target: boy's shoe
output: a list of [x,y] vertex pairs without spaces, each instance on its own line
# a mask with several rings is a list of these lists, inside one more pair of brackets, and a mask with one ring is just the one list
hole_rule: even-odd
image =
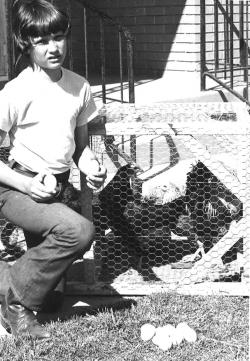
[[30,337],[41,340],[44,339],[48,339],[51,337],[50,333],[45,330],[43,326],[39,324],[33,312],[22,305],[17,299],[10,288],[1,306],[1,311],[0,320],[2,325],[7,331],[12,333],[14,337]]

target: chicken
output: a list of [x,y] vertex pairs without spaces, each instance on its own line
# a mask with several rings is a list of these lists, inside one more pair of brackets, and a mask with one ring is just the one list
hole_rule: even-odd
[[100,192],[99,197],[101,212],[100,217],[105,221],[99,224],[101,229],[109,227],[113,231],[115,235],[121,237],[123,243],[126,243],[129,249],[132,250],[137,257],[141,255],[143,251],[140,246],[136,237],[135,224],[130,222],[125,215],[125,211],[128,204],[132,202],[136,203],[136,197],[131,186],[131,178],[134,177],[138,169],[135,165],[127,164],[119,169],[108,185]]
[[194,241],[196,241],[198,245],[198,251],[193,255],[193,261],[199,252],[203,256],[228,230],[232,221],[237,220],[242,216],[242,204],[235,195],[232,194],[213,174],[202,162],[198,161],[197,163],[189,173],[187,177],[186,192],[184,199],[186,206],[188,216],[192,225],[189,231],[189,237],[193,237]]
[[[176,229],[179,216],[185,212],[185,202],[181,199],[177,199],[172,202],[163,205],[157,204],[150,200],[142,199],[140,189],[141,181],[137,176],[138,168],[134,165],[128,164],[119,169],[114,177],[104,189],[99,193],[99,205],[95,208],[94,217],[97,233],[104,234],[108,227],[116,237],[120,238],[114,242],[114,247],[110,243],[107,246],[115,252],[114,248],[118,248],[120,243],[123,247],[123,252],[127,252],[131,261],[131,266],[142,274],[142,261],[147,274],[144,278],[156,279],[157,277],[152,270],[152,266],[159,265],[160,262],[168,262],[170,253],[172,258],[175,256],[174,247],[176,245],[171,244],[171,231]],[[176,253],[181,250],[176,248]]]
[[[227,231],[232,221],[240,218],[242,214],[242,204],[209,170],[202,162],[197,162],[187,176],[185,196],[180,196],[172,201],[165,204],[156,204],[154,200],[142,199],[140,190],[142,181],[137,177],[138,168],[133,164],[128,164],[118,169],[114,177],[99,194],[99,203],[94,212],[94,220],[97,227],[97,231],[104,235],[108,228],[116,238],[113,241],[114,248],[121,244],[123,248],[122,252],[127,252],[133,262],[129,265],[140,271],[142,259],[147,259],[148,273],[154,274],[151,267],[178,261],[187,255],[192,262],[196,260],[199,254],[204,255]],[[171,239],[173,234],[186,237],[187,241]],[[116,257],[109,254],[108,257]],[[119,262],[115,267],[119,268]]]

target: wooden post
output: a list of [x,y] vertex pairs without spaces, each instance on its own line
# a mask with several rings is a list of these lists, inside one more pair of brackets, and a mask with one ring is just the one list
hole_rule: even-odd
[[81,194],[81,212],[84,217],[91,221],[93,220],[92,215],[92,196],[93,198],[92,190],[88,187],[87,186],[86,182],[86,178],[84,174],[82,173],[80,173]]

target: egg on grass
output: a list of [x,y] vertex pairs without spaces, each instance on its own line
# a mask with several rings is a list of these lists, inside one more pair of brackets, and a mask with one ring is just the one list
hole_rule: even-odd
[[175,328],[174,326],[170,324],[166,324],[166,325],[159,327],[156,330],[155,336],[153,337],[152,342],[156,345],[162,350],[164,351],[168,350],[172,347],[173,343],[173,341],[172,337],[175,332]]
[[196,331],[192,328],[185,322],[180,322],[176,327],[177,332],[181,335],[182,335],[183,339],[184,339],[188,342],[195,342],[197,339],[197,335]]
[[152,324],[148,323],[147,323],[141,326],[141,338],[143,341],[147,341],[151,340],[154,336],[156,331],[156,329]]

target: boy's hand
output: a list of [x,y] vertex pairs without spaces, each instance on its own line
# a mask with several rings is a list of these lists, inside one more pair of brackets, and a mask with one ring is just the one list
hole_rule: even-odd
[[38,202],[41,202],[46,201],[52,198],[53,198],[57,191],[56,188],[56,182],[54,187],[52,187],[50,183],[50,186],[43,181],[47,178],[45,177],[51,177],[51,175],[46,174],[42,173],[38,173],[35,177],[29,179],[27,190],[27,192],[30,196],[33,199]]
[[91,160],[88,165],[86,175],[87,186],[93,190],[98,190],[103,184],[106,178],[107,172],[105,166],[98,164],[100,163],[96,160]]

